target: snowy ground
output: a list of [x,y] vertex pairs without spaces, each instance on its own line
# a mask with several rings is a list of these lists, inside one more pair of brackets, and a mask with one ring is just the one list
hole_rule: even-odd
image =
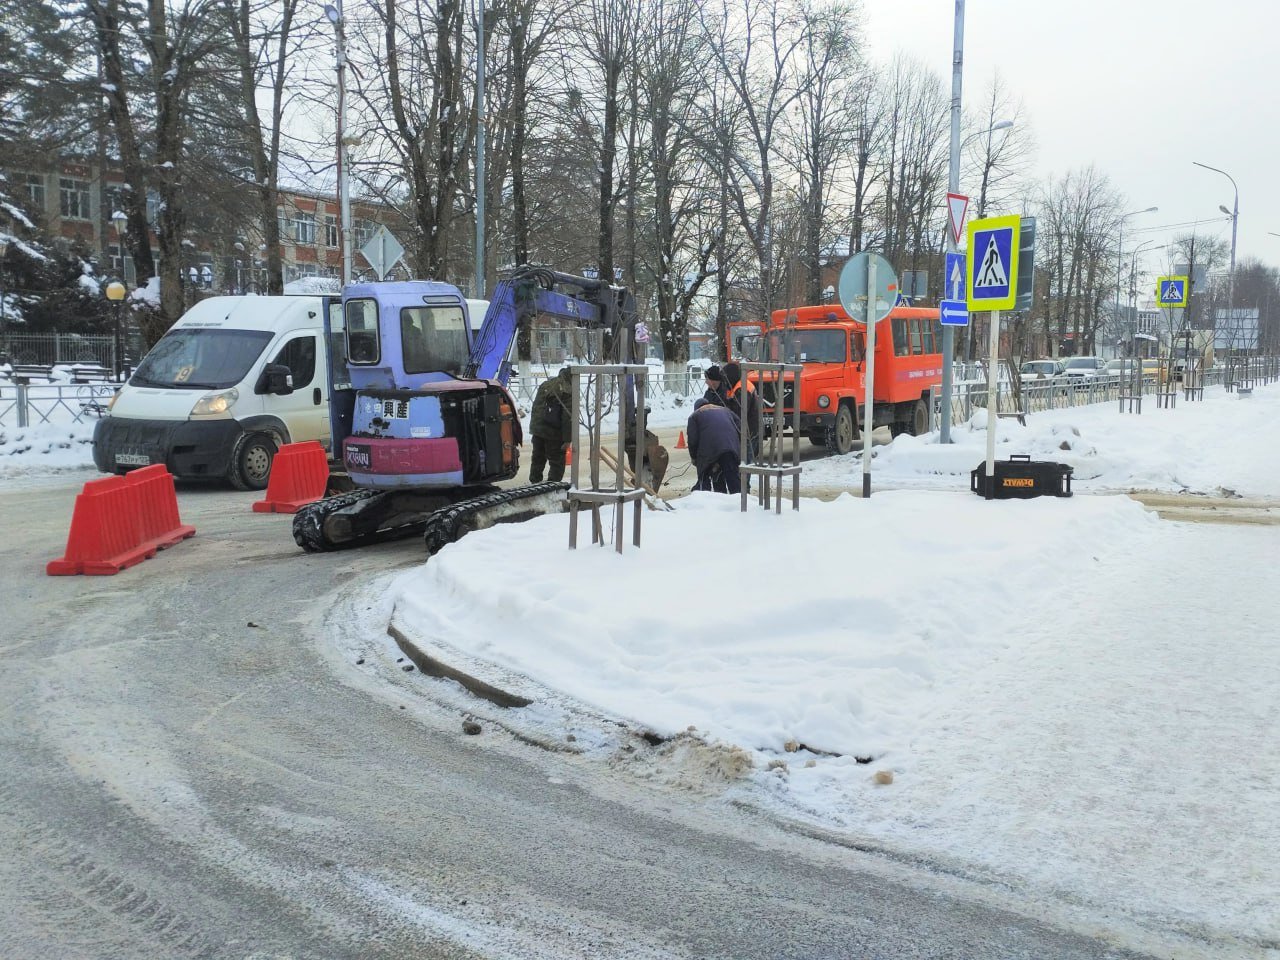
[[[1168,523],[1122,496],[986,502],[968,493],[968,472],[982,457],[983,435],[959,428],[957,451],[908,437],[876,452],[876,485],[939,488],[885,490],[868,500],[805,501],[799,514],[737,513],[737,499],[694,494],[673,513],[646,513],[642,550],[569,552],[563,516],[496,528],[466,538],[392,586],[400,621],[421,637],[519,673],[602,712],[670,737],[694,728],[706,741],[742,748],[753,763],[726,795],[972,876],[995,880],[1027,896],[1189,937],[1236,956],[1280,955],[1280,717],[1274,692],[1280,684],[1280,604],[1274,586],[1280,527]],[[1202,403],[1122,418],[1111,404],[1035,416],[1026,429],[1002,421],[1000,456],[1022,451],[1075,464],[1079,490],[1158,489],[1280,497],[1280,384],[1245,398],[1219,393]],[[806,480],[827,484],[857,480],[853,457],[805,464]]]

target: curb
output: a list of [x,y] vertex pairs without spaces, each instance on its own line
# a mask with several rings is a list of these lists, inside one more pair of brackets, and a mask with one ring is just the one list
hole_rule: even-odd
[[481,679],[473,673],[448,664],[441,660],[437,654],[429,653],[394,623],[394,614],[388,624],[387,632],[417,669],[428,676],[452,680],[458,683],[474,695],[498,706],[506,708],[518,708],[528,706],[534,702],[533,698],[503,689]]

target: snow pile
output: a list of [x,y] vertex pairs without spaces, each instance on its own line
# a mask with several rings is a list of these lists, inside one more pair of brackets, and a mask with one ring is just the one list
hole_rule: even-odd
[[[1098,539],[1141,539],[1157,520],[1127,499],[1035,500],[992,507],[972,495],[905,492],[886,492],[868,502],[845,495],[833,502],[805,501],[802,511],[779,518],[755,509],[742,516],[737,499],[695,493],[673,513],[646,514],[644,549],[620,557],[594,549],[566,551],[566,521],[558,515],[503,528],[500,535],[465,538],[404,582],[400,599],[401,611],[424,633],[671,736],[692,724],[710,737],[751,748],[781,752],[788,741],[844,756],[883,756],[904,749],[931,700],[934,684],[958,671],[977,669],[1010,644],[1007,636],[988,630],[984,612],[996,603],[1012,623],[1043,616],[1047,567],[1080,567],[1094,555]],[[983,604],[973,604],[974,580],[993,584]],[[619,616],[629,597],[645,598],[639,615]],[[1073,590],[1063,583],[1058,601],[1068,603]],[[930,604],[917,602],[927,584]]]
[[[1120,414],[1115,402],[1028,414],[1026,427],[1008,418],[997,421],[997,460],[1020,453],[1073,466],[1073,489],[1079,492],[1109,492],[1133,490],[1219,494],[1227,490],[1243,496],[1260,496],[1276,489],[1276,477],[1280,475],[1280,446],[1259,442],[1280,418],[1280,384],[1257,387],[1249,397],[1226,392],[1220,387],[1206,388],[1204,401],[1189,403],[1179,398],[1175,409],[1157,409],[1153,397],[1145,397],[1142,415]],[[968,488],[970,471],[986,458],[986,412],[979,409],[969,423],[953,428],[951,446],[939,445],[937,432],[924,437],[899,436],[890,445],[874,447],[873,484],[881,486],[945,489]],[[861,475],[861,453],[805,463],[802,484],[818,485],[850,484]]]
[[309,276],[298,278],[285,284],[283,292],[287,295],[337,295],[342,293],[342,284],[340,279],[332,277]]
[[92,443],[94,423],[49,424],[22,428],[0,425],[0,478],[37,471],[83,469],[92,467]]

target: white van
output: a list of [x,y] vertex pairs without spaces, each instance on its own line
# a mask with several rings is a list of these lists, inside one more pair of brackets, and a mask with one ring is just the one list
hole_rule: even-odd
[[330,448],[330,353],[325,337],[326,312],[341,340],[341,308],[338,296],[230,296],[205,299],[191,308],[146,355],[94,430],[94,461],[100,472],[119,473],[154,463],[164,463],[175,477],[224,479],[240,489],[265,489],[276,450],[285,443],[315,440]]

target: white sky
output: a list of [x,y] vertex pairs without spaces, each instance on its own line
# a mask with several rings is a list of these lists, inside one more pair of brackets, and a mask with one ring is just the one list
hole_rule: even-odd
[[[1275,96],[1280,70],[1275,48],[1280,41],[1280,5],[1270,0],[1218,0],[1209,4],[1180,0],[970,0],[965,5],[964,104],[976,106],[996,70],[1024,100],[1038,147],[1033,173],[1037,179],[1094,162],[1129,199],[1128,210],[1159,206],[1159,213],[1139,215],[1126,221],[1135,241],[1167,239],[1188,229],[1137,233],[1140,228],[1214,218],[1220,221],[1202,228],[1230,242],[1230,223],[1218,210],[1219,203],[1231,209],[1234,193],[1226,177],[1191,165],[1194,159],[1228,171],[1238,184],[1240,209],[1237,260],[1253,255],[1274,266],[1280,262],[1280,226],[1280,134],[1276,122]],[[884,61],[899,49],[925,60],[950,86],[955,0],[863,0],[872,55]],[[1152,271],[1165,259],[1143,254]],[[1125,251],[1133,247],[1126,229]]]

